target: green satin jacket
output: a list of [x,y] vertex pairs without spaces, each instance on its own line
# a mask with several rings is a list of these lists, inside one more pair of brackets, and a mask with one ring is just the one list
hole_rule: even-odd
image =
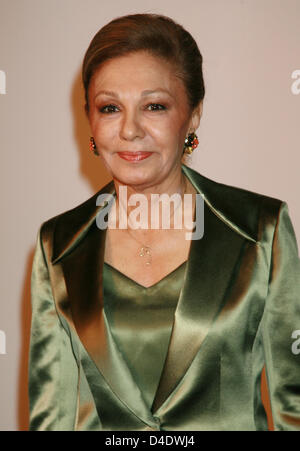
[[96,217],[102,206],[96,206],[96,198],[102,193],[115,194],[113,181],[81,205],[44,222],[39,230],[32,272],[32,317],[29,365],[30,430],[70,430],[139,431],[154,430],[177,431],[222,430],[267,430],[266,415],[261,401],[260,376],[265,365],[275,430],[300,430],[300,345],[296,340],[300,333],[300,263],[295,235],[286,202],[274,198],[216,182],[183,165],[182,170],[204,200],[204,235],[191,246],[185,277],[176,309],[168,350],[160,380],[151,410],[147,405],[110,333],[103,307],[102,274],[104,255],[105,231],[96,226]]

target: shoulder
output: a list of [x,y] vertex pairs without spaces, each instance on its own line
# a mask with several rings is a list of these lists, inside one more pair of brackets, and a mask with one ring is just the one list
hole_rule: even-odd
[[[82,238],[94,222],[95,218],[100,207],[97,204],[97,200],[100,195],[114,194],[114,185],[113,181],[111,181],[89,198],[75,207],[52,217],[43,222],[40,227],[39,232],[42,243],[49,242],[58,253],[61,247],[61,246],[76,240],[76,236]],[[55,256],[56,252],[54,252],[53,259]]]
[[265,225],[270,224],[275,225],[280,211],[281,207],[287,204],[283,200],[257,192],[231,185],[218,182],[201,174],[192,168],[182,165],[183,171],[194,184],[197,189],[203,196],[208,208],[226,222],[230,227],[243,231],[254,240],[258,240],[259,229]]

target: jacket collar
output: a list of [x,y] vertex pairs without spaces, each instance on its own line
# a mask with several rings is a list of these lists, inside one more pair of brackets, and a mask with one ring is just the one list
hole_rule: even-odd
[[[65,310],[66,299],[69,299],[71,316],[77,335],[108,384],[118,397],[136,415],[149,424],[153,420],[152,413],[159,414],[190,367],[204,340],[208,339],[210,328],[226,302],[226,293],[246,242],[256,242],[257,224],[255,211],[250,216],[244,208],[243,191],[213,181],[182,164],[182,170],[198,192],[204,199],[204,234],[201,239],[192,241],[183,285],[176,309],[167,356],[151,411],[147,407],[145,401],[111,335],[103,307],[102,275],[106,230],[99,229],[96,224],[96,217],[104,206],[96,206],[96,200],[99,194],[115,195],[114,185],[112,181],[85,203],[57,217],[53,242],[51,264],[60,266],[65,282],[65,293],[62,289],[57,300],[59,310]],[[251,203],[251,195],[246,201]]]
[[[256,230],[255,215],[248,216],[249,208],[244,210],[245,206],[241,202],[241,193],[247,202],[251,201],[248,191],[236,188],[231,186],[218,183],[206,177],[187,166],[182,163],[182,170],[193,185],[198,193],[202,195],[207,205],[216,216],[239,234],[251,241],[256,242]],[[105,204],[105,195],[108,201],[111,195],[115,196],[115,190],[113,181],[111,181],[88,200],[75,208],[58,216],[56,229],[55,240],[53,247],[51,262],[54,264],[70,253],[77,245],[84,238],[95,221],[97,216]],[[103,199],[103,205],[96,206],[96,200],[100,194]],[[240,208],[232,209],[233,204]],[[253,209],[257,206],[253,204]],[[58,226],[62,223],[61,227]]]

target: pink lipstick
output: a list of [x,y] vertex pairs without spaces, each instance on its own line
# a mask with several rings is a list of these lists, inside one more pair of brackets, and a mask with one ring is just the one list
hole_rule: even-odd
[[145,159],[152,155],[153,152],[145,152],[141,151],[135,152],[125,151],[123,152],[117,152],[120,158],[133,162],[137,162]]

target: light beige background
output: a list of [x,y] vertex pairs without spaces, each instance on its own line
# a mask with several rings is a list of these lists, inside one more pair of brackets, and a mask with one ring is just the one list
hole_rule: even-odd
[[6,355],[0,355],[0,430],[26,429],[28,424],[27,405],[27,359],[30,317],[30,272],[37,231],[43,221],[83,202],[110,180],[97,159],[88,149],[89,129],[83,111],[83,99],[80,81],[81,62],[90,41],[99,28],[116,16],[139,12],[152,12],[166,14],[183,24],[197,40],[204,59],[204,74],[206,85],[206,95],[202,120],[198,131],[200,145],[188,164],[206,176],[215,180],[272,196],[287,201],[298,239],[300,240],[299,171],[300,159],[300,82],[292,79],[292,73],[300,68],[300,0],[294,0],[74,0],[0,0],[0,69],[6,73],[6,94],[0,94],[1,200],[1,284],[0,329],[6,333]]

